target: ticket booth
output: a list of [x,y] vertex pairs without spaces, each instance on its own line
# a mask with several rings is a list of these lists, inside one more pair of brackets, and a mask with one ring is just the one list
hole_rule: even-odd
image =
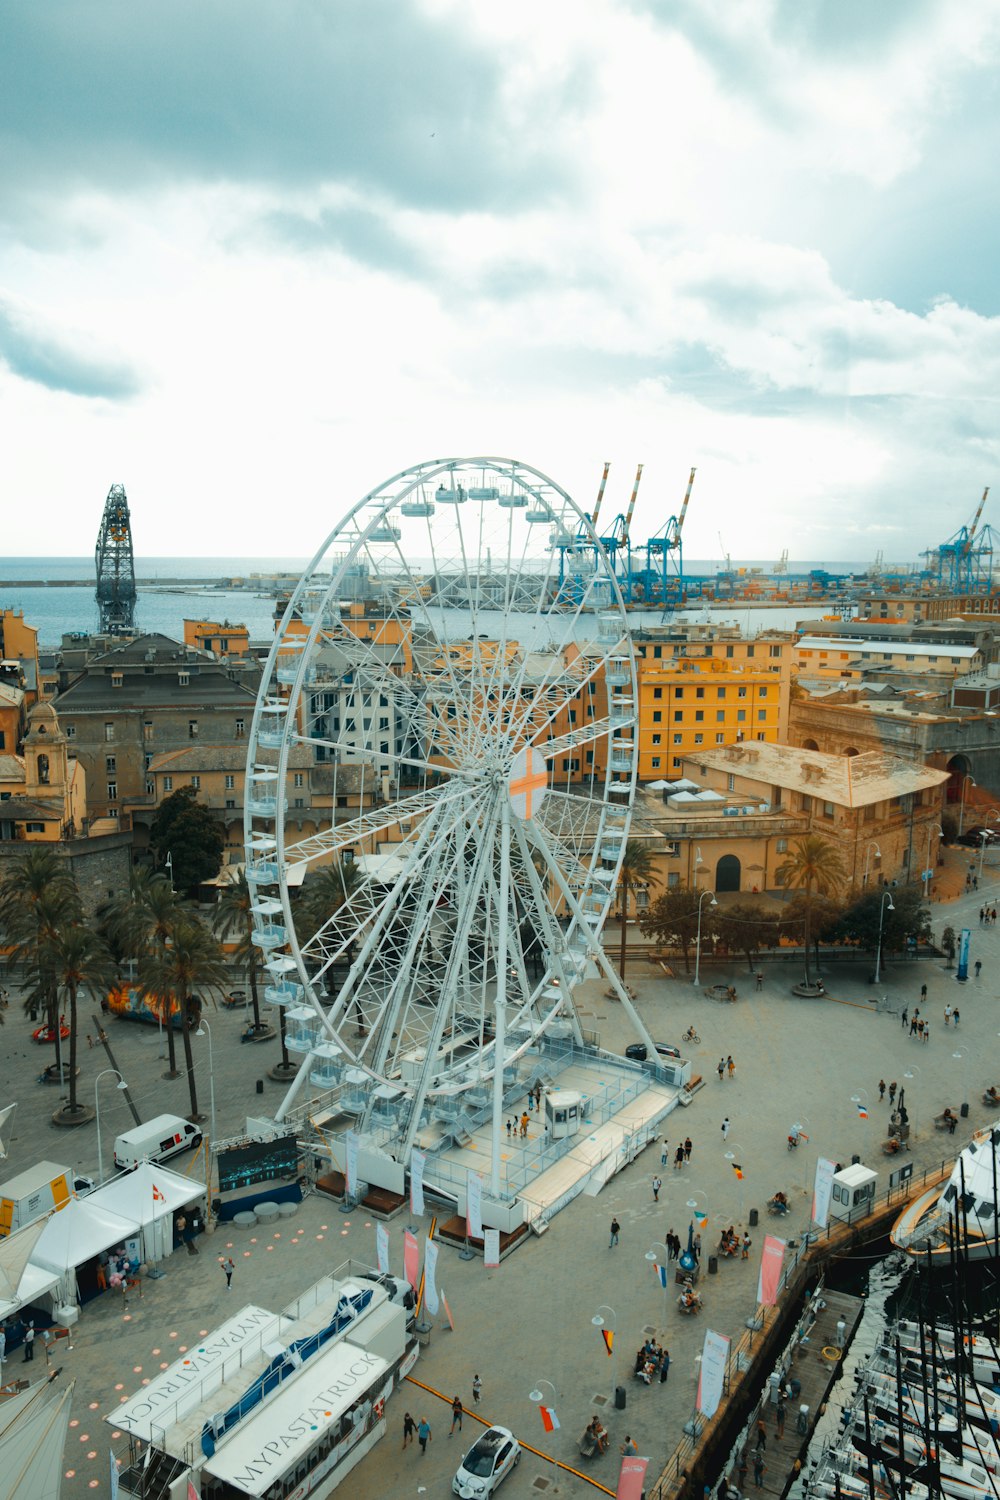
[[877,1183],[877,1172],[860,1164],[850,1165],[836,1173],[833,1178],[831,1200],[830,1217],[844,1221],[853,1222],[867,1215],[874,1205]]
[[545,1095],[546,1123],[549,1139],[554,1140],[573,1136],[578,1133],[582,1121],[583,1109],[583,1097],[580,1092],[569,1090],[552,1090]]

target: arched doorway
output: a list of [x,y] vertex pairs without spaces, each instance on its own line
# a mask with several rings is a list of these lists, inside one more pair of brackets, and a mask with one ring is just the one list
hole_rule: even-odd
[[851,746],[845,749],[844,753],[847,758],[851,758],[856,756],[860,753],[856,747]]
[[741,864],[738,857],[730,853],[719,858],[716,868],[715,892],[739,892],[741,888]]
[[950,804],[959,803],[962,798],[962,789],[965,776],[969,774],[969,762],[965,756],[960,754],[952,757],[948,762],[946,768],[949,774],[949,779],[946,786],[946,801]]
[[811,738],[807,738],[802,743],[801,749],[802,748],[813,751],[818,751],[819,747],[816,741]]

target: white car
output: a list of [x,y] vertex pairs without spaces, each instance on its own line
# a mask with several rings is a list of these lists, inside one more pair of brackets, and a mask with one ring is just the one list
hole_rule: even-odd
[[521,1454],[520,1444],[511,1431],[501,1426],[493,1426],[482,1434],[465,1456],[453,1480],[452,1491],[464,1500],[476,1500],[493,1495],[501,1483],[519,1462]]

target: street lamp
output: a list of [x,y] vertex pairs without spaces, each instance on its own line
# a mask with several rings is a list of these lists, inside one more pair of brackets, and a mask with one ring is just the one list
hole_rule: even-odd
[[615,1371],[616,1367],[614,1349],[614,1338],[616,1327],[616,1314],[614,1309],[606,1305],[600,1305],[596,1313],[591,1320],[592,1325],[603,1331],[607,1326],[610,1336],[610,1346],[605,1342],[607,1349],[612,1361],[611,1369],[612,1381],[612,1403],[615,1399]]
[[969,1050],[965,1045],[958,1045],[952,1053],[952,1058],[960,1063],[963,1069],[962,1080],[962,1090],[966,1097],[966,1102],[962,1105],[964,1119],[968,1111],[968,1074],[967,1061]]
[[102,1146],[98,1086],[102,1077],[112,1074],[118,1078],[117,1090],[124,1091],[129,1087],[117,1069],[111,1068],[100,1071],[96,1078],[94,1083],[98,1165],[98,1179],[100,1184],[104,1178]]
[[711,906],[718,907],[714,892],[707,890],[701,893],[698,902],[698,917],[696,947],[696,966],[693,984],[696,988],[699,984],[700,966],[700,950],[702,919],[702,904],[707,897],[711,897]]
[[967,772],[962,779],[962,787],[960,803],[960,813],[958,831],[958,836],[961,837],[964,821],[964,814],[967,786],[970,783],[974,786],[978,785],[973,777]]
[[[655,1268],[658,1264],[661,1268],[658,1274],[664,1291],[664,1329],[667,1325],[669,1274],[669,1252],[665,1244],[658,1242],[654,1242],[651,1248],[645,1254],[645,1260]],[[662,1259],[658,1252],[663,1251]]]
[[877,986],[880,981],[884,916],[888,905],[888,911],[895,911],[890,891],[884,891],[880,901],[880,913],[876,965],[874,982]]
[[[930,862],[930,855],[931,843],[934,831],[933,827],[928,829],[927,840],[927,848],[923,878],[924,886],[924,899],[928,899],[929,889],[929,884],[932,873],[932,868]],[[938,825],[936,830],[940,838],[944,836],[944,829]]]
[[880,861],[882,857],[880,848],[876,841],[869,841],[866,850],[865,866],[863,880],[863,887],[867,887],[869,875],[869,862],[872,849],[874,849],[876,856]]
[[[734,1170],[739,1165],[743,1158],[742,1148],[737,1143],[733,1143],[732,1147],[725,1152],[724,1156],[726,1160]],[[739,1188],[739,1220],[743,1220],[743,1188],[742,1169],[740,1165]]]
[[[528,1394],[528,1399],[539,1407],[543,1412],[546,1404],[544,1392],[541,1387],[546,1386],[551,1393],[551,1401],[548,1408],[553,1416],[555,1412],[556,1391],[554,1385],[548,1380],[541,1379],[536,1381],[535,1387]],[[543,1416],[543,1428],[546,1425]]]
[[200,1019],[198,1029],[194,1035],[200,1037],[207,1034],[209,1045],[209,1074],[210,1096],[211,1131],[213,1144],[216,1139],[216,1113],[214,1087],[214,1064],[211,1029],[207,1021]]
[[168,851],[165,858],[165,868],[168,873],[168,877],[170,881],[171,893],[174,893],[172,852]]

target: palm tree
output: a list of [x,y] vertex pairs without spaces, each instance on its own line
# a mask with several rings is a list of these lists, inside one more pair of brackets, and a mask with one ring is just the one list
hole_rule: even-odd
[[150,1005],[160,1016],[167,1033],[169,1064],[166,1078],[179,1077],[172,1020],[174,996],[171,990],[160,992],[151,979],[178,922],[192,919],[193,907],[177,895],[166,876],[148,867],[136,867],[130,872],[130,890],[107,905],[103,918],[108,933],[127,955],[138,961],[140,982]]
[[620,978],[625,981],[627,924],[630,891],[647,888],[654,872],[653,854],[647,845],[637,840],[629,839],[626,843],[618,878],[621,931],[620,954]]
[[198,919],[184,915],[172,926],[168,942],[147,960],[150,987],[156,995],[175,997],[179,1009],[191,1108],[190,1118],[194,1123],[204,1118],[199,1112],[190,1033],[200,1020],[201,1006],[195,992],[203,989],[223,992],[227,984],[227,972],[220,945]]
[[253,1015],[253,1035],[258,1038],[273,1036],[273,1028],[260,1020],[258,984],[262,966],[262,951],[251,942],[254,927],[252,907],[257,896],[247,882],[245,872],[241,869],[223,890],[211,920],[213,932],[222,940],[234,933],[237,939],[233,956],[245,969],[250,992]]
[[[69,1095],[67,1104],[56,1116],[57,1124],[81,1124],[91,1120],[94,1112],[77,1101],[78,996],[81,990],[104,994],[113,982],[114,966],[110,951],[100,934],[80,920],[73,920],[50,933],[38,953],[32,977],[44,983],[54,981],[57,995],[62,994],[68,1002],[69,1047]],[[63,1012],[57,1012],[56,1023],[61,1024]]]
[[843,861],[839,852],[832,844],[818,835],[812,834],[794,842],[787,858],[775,873],[779,883],[802,890],[803,896],[803,931],[805,962],[805,985],[812,985],[809,960],[813,898],[814,892],[826,896],[842,884],[845,877]]
[[64,1082],[59,1033],[58,986],[54,974],[42,961],[43,954],[63,923],[74,920],[79,912],[79,898],[75,882],[64,861],[47,848],[31,850],[18,860],[0,883],[0,937],[11,946],[11,961],[25,965],[32,977],[32,986],[24,1008],[35,1021],[41,1007],[55,1038],[57,1062],[44,1070],[43,1078]]

